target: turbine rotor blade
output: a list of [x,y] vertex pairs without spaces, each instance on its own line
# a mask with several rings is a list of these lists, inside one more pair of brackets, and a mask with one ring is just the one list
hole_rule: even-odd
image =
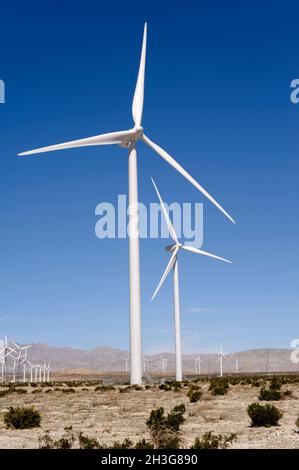
[[223,208],[204,188],[178,163],[165,151],[159,146],[155,143],[151,141],[148,137],[143,134],[142,138],[145,143],[155,151],[174,168],[192,184],[206,197],[230,220],[234,223],[236,222],[234,220]]
[[132,130],[127,130],[125,131],[121,131],[103,134],[95,136],[63,143],[45,147],[39,148],[29,151],[24,152],[17,154],[20,156],[30,155],[34,154],[41,153],[58,150],[89,146],[105,145],[116,144],[121,144],[125,142],[136,131]]
[[21,350],[20,346],[16,344],[12,339],[11,342],[20,350]]
[[132,106],[132,113],[134,121],[136,127],[141,127],[142,114],[143,110],[144,92],[145,67],[146,57],[147,30],[147,23],[145,23],[144,27],[143,40],[139,68],[135,91]]
[[162,200],[161,196],[157,187],[152,177],[151,180],[152,182],[160,202],[164,216],[167,225],[168,231],[171,237],[174,241],[175,243],[179,243],[178,240],[175,230],[172,224],[165,206]]
[[165,270],[154,293],[151,299],[151,302],[155,298],[157,294],[164,282],[171,269],[175,262],[177,257],[178,247],[176,247]]
[[182,245],[182,247],[184,250],[210,257],[216,259],[226,262],[231,264],[232,262],[231,261],[213,254],[196,248],[191,246],[186,245]]

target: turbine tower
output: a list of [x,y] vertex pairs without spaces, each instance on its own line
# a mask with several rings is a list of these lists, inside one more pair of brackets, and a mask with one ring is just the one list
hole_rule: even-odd
[[223,352],[222,348],[222,344],[220,344],[220,350],[218,356],[218,358],[220,366],[220,377],[223,377],[223,359],[226,359],[226,357],[224,353]]
[[199,375],[201,374],[201,363],[203,362],[201,358],[200,357],[200,356],[194,358],[195,364],[195,373]]
[[40,148],[33,150],[20,153],[19,155],[29,155],[58,150],[104,145],[117,144],[127,149],[129,154],[128,162],[129,174],[129,206],[128,210],[129,220],[129,270],[130,292],[130,380],[131,384],[141,384],[142,378],[141,322],[140,281],[139,240],[138,186],[137,175],[137,159],[136,144],[140,139],[146,144],[192,184],[203,194],[228,218],[235,223],[233,219],[213,197],[171,156],[164,150],[145,135],[142,125],[142,118],[144,95],[144,88],[146,53],[147,33],[147,24],[145,23],[144,28],[142,48],[138,76],[132,106],[132,111],[134,127],[128,130],[121,131],[103,134],[55,145]]
[[160,202],[170,237],[174,240],[174,244],[165,248],[171,253],[171,258],[165,270],[153,295],[151,301],[155,298],[158,292],[163,284],[171,269],[173,268],[173,281],[174,303],[174,315],[175,337],[175,347],[176,369],[176,381],[182,381],[182,364],[181,341],[180,314],[179,284],[178,261],[178,254],[181,249],[194,253],[206,256],[230,263],[230,261],[215,255],[187,245],[182,245],[179,241],[174,228],[171,222],[167,211],[154,180],[151,179]]
[[161,365],[162,373],[166,373],[167,369],[168,359],[166,358],[162,358],[161,361]]

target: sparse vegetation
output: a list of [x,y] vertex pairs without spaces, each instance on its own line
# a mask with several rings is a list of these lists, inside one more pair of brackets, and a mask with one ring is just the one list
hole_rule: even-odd
[[48,431],[45,432],[44,436],[40,437],[39,436],[38,442],[39,440],[39,449],[71,449],[75,441],[75,436],[73,432],[71,427],[69,428],[65,428],[65,431],[61,438],[54,440],[53,439]]
[[4,418],[5,423],[8,428],[19,429],[26,429],[30,428],[39,427],[41,420],[41,416],[39,412],[32,407],[28,408],[24,407],[10,407],[8,412],[5,413]]
[[224,436],[220,434],[215,434],[210,431],[203,434],[202,438],[197,437],[195,440],[194,445],[190,448],[193,449],[224,449],[228,447],[231,443],[237,439],[237,435],[234,433]]
[[99,442],[96,438],[87,436],[80,432],[78,436],[79,445],[80,449],[95,449],[103,448],[100,444]]
[[195,403],[195,402],[199,401],[202,396],[202,391],[200,387],[198,385],[192,384],[189,388],[187,395],[191,403]]
[[279,390],[275,389],[267,389],[263,388],[261,390],[260,389],[259,400],[264,401],[278,401],[282,398],[282,394]]
[[143,439],[139,441],[138,441],[135,446],[135,449],[153,449],[154,447],[152,443],[151,442],[144,439]]
[[229,387],[229,383],[227,379],[225,378],[213,378],[212,380],[211,378],[209,389],[211,391],[212,395],[225,395],[228,393]]
[[261,405],[258,403],[253,403],[248,406],[247,410],[248,414],[251,419],[251,425],[254,427],[259,427],[263,426],[264,427],[277,426],[280,419],[282,418],[283,414],[278,408],[272,405],[266,404],[268,405]]
[[165,416],[163,407],[157,408],[159,409],[152,410],[150,417],[147,421],[146,424],[150,430],[151,438],[154,448],[161,449],[174,449],[179,448],[180,440],[179,432],[180,426],[185,420],[184,416],[183,416],[186,410],[184,404],[181,404],[174,407],[167,416]]
[[127,449],[132,448],[133,444],[133,443],[130,439],[126,438],[123,442],[115,441],[112,446],[111,448],[114,449]]

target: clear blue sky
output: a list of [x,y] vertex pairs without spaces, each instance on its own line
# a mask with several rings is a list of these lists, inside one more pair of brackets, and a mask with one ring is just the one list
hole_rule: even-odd
[[[102,201],[115,202],[117,195],[127,193],[127,159],[125,151],[115,146],[75,150],[17,159],[18,152],[37,147],[130,127],[132,123],[131,104],[136,79],[144,20],[148,20],[148,53],[143,124],[149,135],[167,150],[211,192],[238,221],[235,227],[177,173],[149,149],[139,144],[139,170],[140,200],[147,204],[156,200],[149,178],[154,175],[165,201],[204,202],[204,248],[233,260],[232,266],[183,253],[180,264],[183,344],[184,352],[213,350],[221,340],[226,351],[260,347],[288,347],[291,339],[299,336],[298,308],[299,256],[298,244],[299,146],[299,106],[290,102],[290,81],[299,77],[298,1],[249,2],[225,1],[104,2],[42,1],[15,2],[13,6],[1,6],[0,55],[0,77],[6,84],[6,105],[0,105],[0,241],[0,335],[7,333],[18,340],[89,348],[104,344],[122,348],[128,348],[128,240],[100,240],[95,237],[95,206]],[[173,349],[172,288],[170,278],[153,304],[150,297],[168,259],[164,240],[142,240],[141,245],[143,343],[146,353]]]

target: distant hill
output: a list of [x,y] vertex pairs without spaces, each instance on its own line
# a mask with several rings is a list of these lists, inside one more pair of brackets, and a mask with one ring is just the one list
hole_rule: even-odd
[[[106,346],[99,347],[89,350],[80,349],[65,347],[56,347],[45,344],[32,344],[28,355],[28,359],[34,362],[42,362],[50,360],[52,369],[58,371],[66,369],[87,369],[91,371],[108,372],[114,372],[125,371],[126,358],[129,356],[128,351],[113,348]],[[223,364],[224,372],[235,372],[238,364],[238,372],[299,372],[299,364],[293,364],[290,360],[291,349],[253,349],[229,354],[223,360]],[[201,359],[201,373],[215,373],[219,371],[219,362],[217,358],[217,354],[203,354],[183,355],[183,365],[184,373],[195,373],[195,362],[194,358],[199,355]],[[161,372],[162,357],[167,359],[167,372],[174,372],[175,368],[175,359],[174,354],[166,352],[162,354],[145,355],[145,364],[146,368],[145,373],[150,372]]]

